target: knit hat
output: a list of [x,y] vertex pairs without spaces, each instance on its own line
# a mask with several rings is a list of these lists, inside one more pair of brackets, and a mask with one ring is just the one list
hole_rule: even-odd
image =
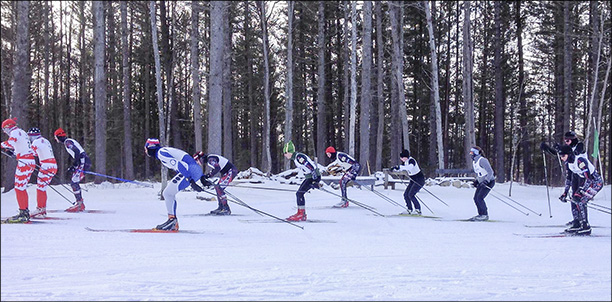
[[336,153],[336,151],[334,147],[332,146],[330,146],[326,148],[325,152],[328,153]]
[[66,133],[62,128],[58,128],[54,133],[55,136],[58,137],[66,137]]
[[400,158],[405,158],[403,157],[407,158],[410,157],[410,152],[408,150],[404,149],[400,154]]
[[283,153],[294,153],[295,151],[295,147],[292,141],[290,141],[286,143],[283,148]]
[[572,150],[571,146],[567,145],[562,145],[559,149],[559,154],[562,155],[566,155],[573,154],[573,150]]
[[16,118],[7,119],[2,122],[2,129],[8,128],[11,129],[17,126],[16,122],[17,118],[15,117]]

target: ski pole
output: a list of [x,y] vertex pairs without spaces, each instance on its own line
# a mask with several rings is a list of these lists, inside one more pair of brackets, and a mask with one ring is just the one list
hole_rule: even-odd
[[376,214],[382,217],[386,217],[384,215],[372,209],[373,208],[362,203],[349,198],[346,198],[340,195],[334,193],[330,191],[323,188],[320,188],[320,190],[336,196],[351,202],[352,203],[363,208]]
[[139,182],[138,181],[128,180],[120,178],[107,175],[90,171],[80,170],[81,171],[84,173],[93,175],[100,176],[117,180],[124,182],[133,183],[137,185],[141,185],[141,186],[153,188],[153,185]]
[[589,205],[591,205],[597,207],[602,208],[606,210],[610,211],[611,209],[612,208],[601,205],[590,202]]
[[296,192],[293,190],[286,189],[272,188],[261,187],[251,186],[243,186],[238,184],[234,185],[231,184],[227,186],[229,186],[241,188],[248,188],[257,189],[268,190],[281,191]]
[[520,203],[509,197],[495,191],[490,187],[486,185],[485,185],[490,191],[494,193],[502,196],[517,204],[526,209],[530,211],[539,216],[543,216],[542,215],[541,213],[538,213],[528,208]]
[[552,218],[551,208],[550,199],[549,188],[548,184],[547,167],[545,155],[543,150],[542,150],[544,166],[545,178],[546,189],[547,193],[548,205],[550,218]]
[[435,213],[426,205],[427,204],[423,202],[421,198],[415,195],[415,196],[420,202],[421,203],[433,214],[435,215]]
[[[398,206],[402,208],[404,208],[402,205],[396,202],[390,198],[375,190],[368,187],[368,189],[386,201],[390,203]],[[362,187],[364,187],[364,185],[363,185],[358,182],[354,180],[352,181],[354,182]],[[367,187],[366,185],[365,187]]]
[[265,215],[281,221],[289,224],[299,228],[304,229],[304,227],[296,224],[292,222],[285,219],[282,219],[278,217],[252,207],[247,204],[243,201],[238,198],[234,195],[229,192],[225,191],[225,193],[236,200],[236,201],[229,199],[227,200],[232,202],[245,207],[259,214],[263,214]]
[[[435,195],[431,192],[418,183],[416,182],[408,175],[408,178],[412,181],[418,185],[424,190],[430,194],[438,200],[447,206],[450,207],[449,205]],[[400,180],[402,183],[403,184],[407,186],[407,185],[401,177],[400,176]]]
[[[610,209],[602,206],[600,206],[604,208],[602,209],[598,208],[593,206],[591,203],[587,203],[587,207],[592,209],[595,210],[608,214],[612,214],[610,211]],[[571,198],[566,198],[565,201],[570,200],[570,202],[574,204],[579,204]],[[597,206],[599,206],[598,204]]]
[[[70,203],[70,204],[75,205],[75,202],[70,201],[70,200],[53,187],[49,184],[49,187],[55,191],[58,194]],[[24,162],[16,158],[14,155],[12,156],[7,153],[6,153],[3,151],[1,151],[1,153],[9,157],[16,159],[16,161],[21,162],[22,164],[26,164]],[[39,171],[39,172],[45,175],[49,175],[51,174],[47,172],[43,172],[46,170],[44,170],[41,172],[41,166],[40,166],[35,163],[35,166],[38,167]],[[64,187],[67,189],[69,188]],[[62,186],[64,185],[62,184],[61,184]]]
[[494,197],[498,199],[509,206],[513,208],[521,213],[526,215],[527,216],[530,214],[525,212],[524,212],[512,205],[500,198],[495,195],[491,195]]

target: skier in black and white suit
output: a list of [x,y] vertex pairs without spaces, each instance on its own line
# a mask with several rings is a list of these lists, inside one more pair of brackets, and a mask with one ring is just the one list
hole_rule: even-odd
[[473,169],[477,176],[474,185],[477,188],[474,196],[474,201],[477,207],[478,215],[471,218],[468,220],[477,221],[485,221],[489,219],[488,212],[484,199],[488,194],[495,184],[495,176],[489,161],[484,156],[482,149],[478,146],[475,146],[470,149],[470,154],[473,161]]
[[[417,192],[424,186],[425,182],[425,178],[417,162],[414,158],[410,156],[410,152],[408,150],[404,150],[399,154],[400,158],[403,162],[403,164],[394,166],[392,170],[399,171],[406,171],[410,178],[409,184],[404,193],[404,197],[407,207],[407,211],[400,213],[400,215],[406,214],[411,215],[421,215],[421,207],[416,196]],[[414,212],[413,209],[412,204],[414,204]]]
[[570,233],[574,233],[578,235],[591,235],[591,228],[588,222],[587,207],[587,203],[603,188],[603,180],[593,165],[588,159],[585,153],[579,155],[575,155],[573,149],[568,145],[560,147],[559,153],[566,166],[567,174],[565,191],[561,197],[565,199],[569,190],[569,186],[572,185],[573,196],[572,197],[572,211],[573,219],[572,224],[565,232]]
[[[558,156],[560,155],[560,151],[563,146],[569,146],[575,156],[582,156],[586,157],[586,151],[584,147],[584,143],[579,141],[576,133],[572,131],[569,131],[564,134],[564,144],[562,145],[555,143],[554,147],[550,147],[544,142],[541,143],[541,150],[545,151],[553,155]],[[567,198],[570,187],[572,190],[572,192],[576,192],[580,184],[578,183],[579,178],[570,178],[565,179],[565,189],[563,194],[558,198],[563,202],[567,202]],[[567,226],[572,226],[577,223],[574,219],[566,223]],[[566,175],[571,175],[571,171],[569,169],[567,165],[565,165]],[[574,206],[571,206],[572,214],[574,211]]]

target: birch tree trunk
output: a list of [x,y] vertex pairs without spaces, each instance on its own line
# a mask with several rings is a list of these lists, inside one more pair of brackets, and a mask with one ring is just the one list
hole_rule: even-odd
[[378,121],[376,136],[376,150],[375,171],[381,171],[382,167],[382,158],[383,144],[384,126],[385,124],[383,84],[384,78],[384,56],[383,31],[382,33],[383,28],[382,5],[380,1],[376,1],[375,11],[376,19],[376,43],[377,57],[376,61],[377,77],[377,91]]
[[[105,56],[105,30],[104,1],[94,1],[92,6],[94,18],[94,62],[95,60],[94,83],[95,121],[95,170],[99,173],[106,174],[106,73],[104,68]],[[101,176],[96,176],[95,183],[101,183],[103,179]]]
[[370,150],[370,110],[371,104],[372,56],[372,1],[364,1],[363,34],[363,47],[362,51],[363,55],[362,64],[362,75],[360,115],[360,152],[359,156],[362,167],[362,174],[366,173],[369,166]]
[[270,173],[271,169],[270,139],[270,87],[269,79],[270,75],[268,54],[269,52],[268,47],[266,6],[265,1],[258,1],[257,4],[259,7],[260,19],[262,30],[264,69],[264,81],[263,85],[264,91],[264,124],[262,136],[262,171],[265,173]]
[[[293,110],[294,112],[293,103],[293,33],[294,5],[294,1],[287,1],[288,7],[288,17],[287,50],[287,58],[286,67],[287,71],[286,82],[286,91],[285,124],[284,134],[285,138],[285,142],[292,140],[293,134]],[[291,163],[291,161],[284,161],[284,170],[289,170]]]
[[222,115],[222,98],[223,54],[223,40],[225,34],[223,30],[223,20],[224,10],[226,6],[226,1],[210,1],[211,10],[211,14],[210,63],[210,75],[209,84],[210,82],[208,109],[208,144],[207,153],[218,153],[222,152],[222,123],[221,119]]
[[193,100],[195,147],[197,151],[203,150],[202,139],[202,119],[201,102],[200,79],[200,73],[199,56],[198,43],[200,39],[199,32],[199,14],[200,8],[199,1],[192,1],[191,30],[190,50],[191,54],[191,68],[193,87],[192,102]]
[[431,12],[428,1],[423,1],[425,9],[429,35],[429,41],[431,57],[431,67],[432,71],[431,84],[433,91],[435,110],[436,128],[436,132],[438,155],[438,168],[442,170],[445,166],[444,159],[444,151],[442,137],[442,119],[440,103],[439,88],[437,55],[436,51],[435,40],[433,29],[433,24]]
[[234,129],[232,121],[232,81],[231,75],[232,49],[232,26],[229,7],[233,3],[230,1],[226,1],[226,9],[224,10],[223,23],[224,29],[223,74],[222,87],[223,101],[223,113],[222,117],[223,129],[223,154],[228,158],[233,158],[233,129]]
[[[162,146],[166,146],[167,144],[166,138],[165,115],[162,86],[161,71],[161,63],[158,43],[156,13],[155,1],[150,1],[149,5],[150,11],[151,31],[153,51],[154,61],[155,59],[156,87],[158,110],[159,132],[159,139]],[[161,164],[161,178],[162,184],[161,191],[163,192],[167,185],[167,180],[168,168]],[[164,200],[163,194],[160,194],[160,199]]]
[[[588,120],[587,127],[584,139],[584,145],[588,150],[592,150],[590,143],[592,143],[591,138],[592,131],[593,125],[592,123],[593,119],[593,112],[597,110],[596,101],[597,90],[599,69],[600,57],[602,47],[603,35],[603,21],[602,24],[602,28],[601,30],[595,26],[599,23],[597,21],[594,22],[593,34],[598,36],[592,40],[596,40],[596,46],[593,46],[595,55],[593,66],[592,77],[592,90],[590,94],[589,104],[589,108],[587,118]],[[597,19],[597,17],[593,17],[596,21]],[[596,4],[590,4],[595,6]]]
[[465,131],[464,144],[465,168],[472,169],[472,161],[469,153],[471,147],[476,145],[475,136],[474,100],[473,99],[473,47],[471,35],[471,22],[470,18],[471,10],[470,5],[472,1],[464,1],[464,8],[463,39],[463,69],[462,78],[463,76],[462,88],[465,111]]
[[357,25],[356,20],[356,3],[353,1],[351,1],[351,46],[351,51],[350,58],[351,62],[350,73],[351,91],[349,108],[350,112],[349,117],[349,143],[348,150],[349,154],[354,155],[355,153],[355,136],[356,104],[357,91],[356,74],[356,46],[357,42],[356,29]]
[[128,44],[128,37],[129,35],[127,23],[127,2],[120,2],[121,18],[121,26],[122,34],[121,38],[122,48],[122,61],[123,83],[123,117],[124,143],[125,173],[126,179],[132,179],[134,178],[132,130],[131,117],[131,91],[130,66],[129,62],[130,54],[130,48]]
[[[25,128],[29,123],[26,108],[27,108],[30,83],[30,76],[28,70],[30,59],[29,55],[30,51],[29,34],[30,18],[29,20],[30,1],[19,1],[17,4],[16,30],[15,37],[15,54],[13,58],[13,77],[11,91],[12,100],[10,106],[9,118],[17,117],[17,122],[20,127]],[[8,160],[3,167],[4,175],[4,193],[14,188],[16,160]]]

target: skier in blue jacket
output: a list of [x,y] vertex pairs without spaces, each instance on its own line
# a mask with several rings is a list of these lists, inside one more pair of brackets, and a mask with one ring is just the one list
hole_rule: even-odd
[[157,158],[165,166],[179,173],[177,173],[168,184],[163,193],[168,215],[168,220],[153,229],[162,230],[178,231],[179,227],[176,215],[176,194],[190,185],[194,190],[199,191],[204,190],[195,182],[201,178],[203,172],[201,166],[196,162],[192,156],[179,149],[171,147],[161,147],[159,140],[155,138],[148,138],[145,144],[145,152],[148,156]]

